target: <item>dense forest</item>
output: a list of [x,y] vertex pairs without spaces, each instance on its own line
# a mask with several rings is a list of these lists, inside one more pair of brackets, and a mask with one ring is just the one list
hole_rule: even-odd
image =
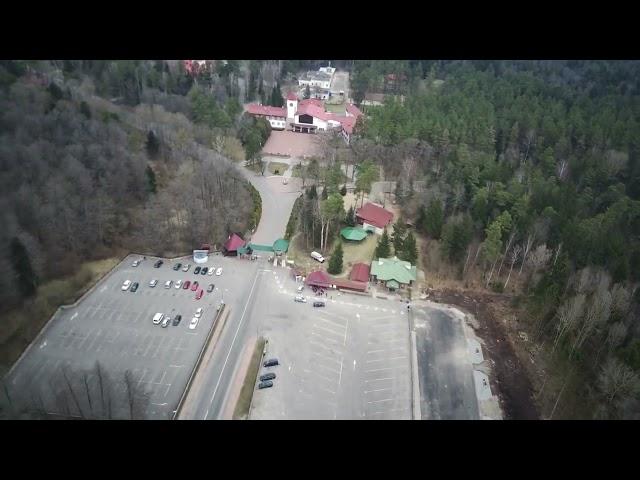
[[405,213],[447,260],[455,278],[464,281],[472,264],[477,264],[485,289],[513,293],[540,344],[548,345],[554,364],[570,365],[577,381],[573,399],[582,398],[576,416],[596,415],[601,418],[637,418],[640,413],[640,337],[637,294],[640,267],[640,62],[555,61],[395,62],[387,63],[355,61],[354,86],[382,92],[385,75],[392,72],[405,81],[386,97],[384,106],[368,109],[366,122],[360,126],[361,139],[352,147],[364,158],[373,158],[383,166],[387,179],[397,180],[395,193]]

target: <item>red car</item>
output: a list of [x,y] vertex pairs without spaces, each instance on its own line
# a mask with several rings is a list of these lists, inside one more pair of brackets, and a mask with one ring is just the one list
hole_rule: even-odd
[[193,291],[196,291],[198,289],[199,283],[196,281],[194,281],[191,287],[192,292]]
[[185,281],[182,288],[184,289],[188,289],[190,286],[191,282],[188,280],[186,281]]
[[203,293],[203,289],[199,289],[196,295],[195,299],[198,300],[202,298],[204,291]]

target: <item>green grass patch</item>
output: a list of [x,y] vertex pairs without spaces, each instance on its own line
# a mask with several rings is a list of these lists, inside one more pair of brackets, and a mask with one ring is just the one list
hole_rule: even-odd
[[234,411],[233,418],[235,420],[246,419],[248,416],[253,394],[255,390],[256,380],[260,367],[265,340],[262,336],[256,343],[249,367]]
[[282,175],[289,167],[289,165],[285,163],[277,162],[270,162],[267,168],[270,173],[274,175]]
[[327,112],[338,114],[345,114],[346,110],[344,103],[339,104],[335,105],[327,103],[325,103],[325,108]]

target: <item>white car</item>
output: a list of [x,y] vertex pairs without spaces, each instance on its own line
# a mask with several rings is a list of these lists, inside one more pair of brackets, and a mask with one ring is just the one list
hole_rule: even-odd
[[132,263],[132,267],[137,267],[141,262],[141,260],[139,259],[137,260],[136,260]]
[[297,295],[294,300],[296,301],[294,302],[306,303],[306,301],[307,301],[305,297],[301,295]]
[[163,313],[156,313],[153,318],[153,324],[156,325],[160,324],[160,323],[163,319],[164,316]]
[[171,318],[169,315],[165,315],[162,321],[161,327],[166,328],[169,324],[169,322]]
[[207,275],[212,276],[214,273],[214,267],[211,267],[208,272]]
[[186,264],[182,267],[182,271],[185,272],[187,272],[189,270],[190,266],[190,264]]
[[132,283],[131,280],[126,280],[121,287],[122,291],[124,291],[128,290]]
[[182,285],[182,280],[179,280],[175,282],[175,287],[176,289],[180,289]]
[[195,329],[199,321],[199,318],[193,317],[189,325],[189,329]]
[[216,271],[216,273],[215,271],[216,276],[220,276],[222,273],[222,267],[219,267]]
[[158,284],[158,280],[156,279],[152,279],[149,284],[149,287],[153,288],[154,287]]
[[165,287],[166,289],[170,289],[172,285],[173,281],[171,280],[169,280],[165,282]]
[[201,317],[203,312],[203,308],[201,307],[197,309],[194,316],[197,318],[199,318]]

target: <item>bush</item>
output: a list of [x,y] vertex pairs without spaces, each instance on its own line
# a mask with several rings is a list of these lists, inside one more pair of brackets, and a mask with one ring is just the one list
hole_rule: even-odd
[[286,229],[285,238],[286,240],[290,240],[297,228],[298,220],[299,216],[303,203],[303,195],[300,195],[294,203]]
[[251,193],[252,198],[254,206],[249,222],[248,228],[251,230],[255,229],[260,221],[262,208],[261,202],[261,198],[259,193],[251,183],[247,182],[248,187]]
[[499,282],[492,282],[491,285],[490,284],[492,290],[498,293],[503,293],[504,289],[504,287],[503,283]]

